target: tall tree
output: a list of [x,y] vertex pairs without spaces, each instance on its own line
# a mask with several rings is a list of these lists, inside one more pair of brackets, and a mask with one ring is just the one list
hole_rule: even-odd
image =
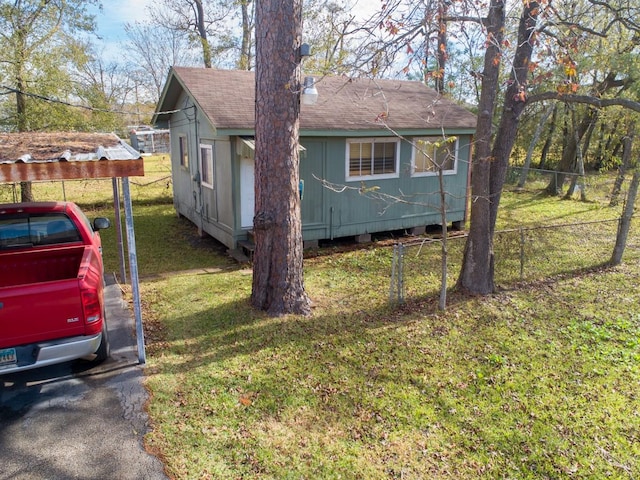
[[126,118],[122,113],[128,105],[133,105],[135,100],[134,93],[138,85],[127,73],[124,65],[113,62],[104,62],[99,56],[95,55],[79,66],[75,75],[76,81],[75,94],[87,108],[85,110],[85,123],[80,127],[84,130],[119,131],[125,130]]
[[299,189],[299,120],[301,79],[300,56],[302,13],[301,0],[262,0],[257,3],[256,20],[256,99],[255,207],[254,226],[256,248],[254,258],[252,293],[251,301],[254,306],[275,315],[291,313],[306,314],[310,313],[310,301],[305,291],[303,279],[303,253],[302,228]]
[[255,11],[254,13],[255,3],[253,0],[240,0],[241,36],[239,56],[237,64],[237,68],[241,70],[251,70],[253,66],[253,59],[254,47],[253,36],[255,25],[254,21],[255,17]]
[[211,68],[215,65],[220,63],[220,57],[227,52],[234,49],[233,35],[230,20],[235,9],[235,2],[228,2],[224,0],[160,0],[159,2],[150,6],[150,13],[154,23],[159,26],[187,34],[193,43],[198,45],[202,53],[202,61],[205,68]]
[[469,235],[465,245],[463,266],[458,281],[458,287],[478,293],[488,293],[493,291],[493,229],[491,221],[492,214],[491,179],[492,153],[491,149],[493,112],[496,104],[505,21],[505,3],[501,0],[491,0],[485,24],[487,32],[487,41],[480,99],[478,119],[475,138],[476,142],[474,157],[472,163],[472,188],[471,219]]
[[128,67],[130,75],[147,85],[152,100],[157,103],[162,91],[167,75],[170,66],[195,66],[199,61],[192,48],[185,32],[169,28],[163,25],[154,25],[137,22],[125,24],[128,51],[135,54],[130,56],[137,60]]
[[[43,86],[52,86],[50,75],[59,77],[64,76],[65,62],[73,62],[74,58],[68,54],[65,46],[73,43],[71,39],[80,32],[89,32],[95,29],[93,18],[87,11],[87,6],[99,4],[98,0],[83,1],[79,0],[16,0],[0,2],[0,62],[5,81],[13,87],[16,96],[14,129],[21,132],[32,130],[31,120],[38,118],[30,114],[29,107],[31,100],[29,95],[40,94]],[[30,182],[22,182],[21,187],[21,201],[29,201],[33,199]],[[73,49],[68,50],[73,53]]]
[[351,12],[346,2],[330,2],[314,0],[305,3],[303,16],[304,32],[304,42],[310,44],[312,51],[312,55],[304,61],[305,73],[312,73],[322,75],[328,74],[337,75],[350,74],[354,72],[354,67],[352,55],[355,51],[354,40],[354,34],[357,30],[355,15]]

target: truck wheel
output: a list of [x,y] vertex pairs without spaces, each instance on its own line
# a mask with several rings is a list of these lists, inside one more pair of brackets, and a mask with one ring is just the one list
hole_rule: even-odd
[[103,319],[102,335],[102,339],[100,344],[98,348],[95,353],[96,355],[95,362],[100,363],[106,360],[110,355],[110,345],[108,337],[108,331],[107,327],[106,320]]

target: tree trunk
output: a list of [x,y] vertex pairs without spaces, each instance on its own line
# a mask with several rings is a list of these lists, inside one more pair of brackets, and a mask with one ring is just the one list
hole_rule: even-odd
[[[592,107],[586,113],[577,129],[573,128],[574,135],[565,135],[567,142],[566,148],[563,151],[562,157],[557,169],[559,173],[551,179],[546,189],[547,193],[551,195],[561,195],[562,186],[564,182],[564,172],[573,171],[573,167],[575,163],[579,145],[586,133],[594,122],[598,119],[599,113],[597,109]],[[606,77],[593,88],[593,94],[598,97],[603,95],[607,90],[623,86],[624,81],[620,80],[616,80],[616,73],[610,72]]]
[[447,50],[447,23],[445,19],[448,13],[449,4],[447,0],[439,0],[438,5],[438,21],[437,50],[436,55],[438,67],[438,71],[435,76],[435,89],[438,93],[443,94],[445,90],[445,70],[448,57]]
[[[16,76],[16,104],[17,126],[18,132],[24,132],[28,130],[26,107],[26,97],[23,92],[25,92],[25,82],[22,75],[22,67],[23,63],[19,62],[16,68],[17,71]],[[21,182],[20,184],[21,202],[30,202],[34,201],[31,182]]]
[[541,136],[545,126],[549,118],[555,109],[555,105],[550,105],[544,113],[540,121],[529,146],[521,173],[517,188],[522,189],[524,187],[530,167],[533,154],[536,146]]
[[553,113],[550,124],[550,127],[544,144],[541,153],[538,168],[543,170],[546,166],[546,160],[551,146],[553,142],[553,136],[556,128],[557,120],[557,113],[558,109],[557,102],[554,106]]
[[[539,8],[538,2],[531,1],[525,3],[519,26],[518,45],[514,57],[509,85],[506,91],[502,116],[491,154],[486,156],[481,164],[481,174],[479,179],[472,179],[473,186],[479,186],[478,182],[483,181],[485,186],[478,189],[487,197],[481,201],[479,196],[473,195],[474,201],[471,212],[471,228],[465,249],[461,274],[458,284],[465,291],[476,294],[488,294],[494,292],[494,267],[493,238],[499,204],[510,156],[514,143],[520,116],[525,106],[527,81]],[[499,63],[494,52],[488,60],[485,55],[485,77],[487,73],[487,60],[493,64],[494,69],[499,70]],[[494,71],[492,81],[494,91],[492,100],[495,104],[498,75]],[[501,6],[499,29],[504,27],[504,5]],[[480,205],[479,211],[474,212],[474,205]],[[481,226],[474,229],[474,222],[478,222]],[[485,87],[483,78],[482,96]],[[475,169],[472,176],[478,176]],[[491,25],[487,28],[491,35]],[[496,42],[500,49],[502,38],[499,43]],[[478,130],[482,131],[478,120]],[[489,124],[482,128],[491,128]],[[481,102],[481,116],[483,111]]]
[[[580,178],[580,193],[582,202],[586,200],[583,177],[584,179],[584,164],[583,151],[580,145],[581,140],[577,137],[575,143],[576,145],[576,150],[575,173],[578,175],[573,175],[571,181],[569,188],[564,197],[565,201],[571,199],[578,185],[578,181]],[[575,135],[579,135],[575,126],[575,110],[572,110],[572,129]],[[585,135],[590,131],[595,120],[595,117],[590,123],[586,130]]]
[[626,173],[631,163],[631,152],[633,141],[633,136],[635,128],[635,122],[631,121],[627,133],[622,141],[623,145],[623,150],[622,159],[614,185],[612,192],[609,206],[613,207],[618,205],[619,197]]
[[475,151],[472,162],[472,189],[471,218],[469,235],[465,244],[462,268],[457,283],[457,289],[480,294],[488,294],[494,291],[493,274],[493,248],[490,221],[490,167],[492,162],[491,147],[492,121],[497,95],[500,66],[500,59],[505,20],[505,3],[501,0],[491,0],[486,24],[487,32],[487,48],[484,59],[484,66],[475,141]]
[[242,35],[241,48],[238,66],[239,70],[251,70],[251,53],[252,23],[252,17],[249,12],[249,6],[252,0],[243,0],[240,2],[242,23]]
[[634,174],[630,185],[624,210],[619,223],[617,238],[612,257],[610,261],[610,265],[618,265],[621,263],[623,254],[626,246],[627,239],[634,210],[638,187],[640,180],[640,172],[636,171]]
[[256,124],[255,180],[256,196],[254,224],[256,249],[254,255],[253,281],[251,301],[254,307],[264,310],[273,315],[310,313],[310,301],[305,291],[303,280],[303,250],[299,187],[299,122],[301,75],[299,49],[301,41],[301,0],[262,0],[256,4]]
[[594,133],[598,122],[598,118],[596,118],[590,125],[585,135],[584,143],[582,148],[583,156],[583,165],[588,166],[590,165],[589,159],[588,155],[590,150],[592,141],[594,137]]
[[205,22],[205,15],[202,0],[195,0],[194,4],[196,11],[196,24],[203,53],[203,61],[205,68],[212,68],[211,47],[208,40]]
[[604,165],[604,155],[605,143],[606,125],[604,122],[600,122],[600,127],[598,133],[597,145],[596,150],[594,157],[594,163],[593,167],[596,172],[602,169]]
[[558,173],[552,177],[545,191],[550,195],[561,195],[563,186],[565,179],[565,173],[576,170],[574,168],[578,152],[579,144],[590,125],[598,115],[597,111],[591,107],[577,128],[573,128],[573,134],[567,134],[565,138],[567,142],[560,161],[557,168]]
[[535,32],[541,4],[535,1],[525,2],[519,26],[518,39],[518,45],[514,57],[509,85],[505,93],[505,97],[501,120],[493,145],[490,179],[491,215],[490,220],[491,236],[493,239],[499,204],[511,153],[514,145],[521,114],[525,107],[527,83],[535,39]]

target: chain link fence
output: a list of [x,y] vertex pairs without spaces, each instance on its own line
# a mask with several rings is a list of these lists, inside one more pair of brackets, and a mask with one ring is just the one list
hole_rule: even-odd
[[[562,224],[534,227],[526,227],[497,231],[494,237],[495,285],[506,287],[525,281],[534,281],[602,266],[611,259],[616,239],[619,219]],[[391,266],[390,301],[404,302],[408,298],[430,296],[439,293],[442,276],[442,240],[426,238],[395,244]],[[447,259],[446,278],[449,287],[454,285],[459,275],[466,238],[466,234],[446,238]],[[638,261],[640,257],[640,234],[633,227],[628,238],[624,261]]]

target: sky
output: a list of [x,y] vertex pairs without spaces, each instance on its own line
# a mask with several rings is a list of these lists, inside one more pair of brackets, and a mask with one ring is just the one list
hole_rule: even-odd
[[126,35],[124,29],[124,23],[133,23],[136,21],[144,21],[146,18],[146,5],[150,4],[154,0],[104,0],[102,11],[92,7],[90,11],[96,16],[97,34],[102,40],[94,40],[98,45],[105,48],[105,52],[109,55],[118,55],[118,42],[122,42],[126,40]]
[[[133,23],[136,21],[145,21],[147,17],[146,6],[152,3],[155,0],[103,0],[103,7],[101,11],[94,7],[90,7],[90,11],[96,16],[97,34],[103,40],[94,40],[98,45],[104,48],[104,54],[115,59],[122,55],[122,48],[119,47],[118,42],[124,42],[126,39],[124,28],[125,23]],[[353,2],[357,5],[356,10],[362,15],[368,14],[380,7],[380,0],[358,0]]]

